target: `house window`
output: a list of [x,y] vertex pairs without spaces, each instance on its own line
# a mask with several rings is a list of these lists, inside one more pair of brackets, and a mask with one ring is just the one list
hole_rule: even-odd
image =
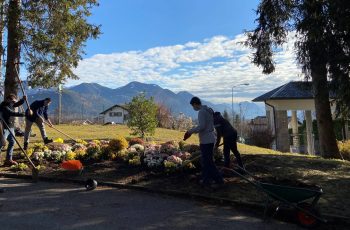
[[122,112],[110,112],[109,115],[111,117],[121,117],[122,116]]

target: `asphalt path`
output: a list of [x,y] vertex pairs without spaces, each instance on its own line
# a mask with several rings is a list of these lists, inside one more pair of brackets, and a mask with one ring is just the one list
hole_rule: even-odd
[[229,229],[267,229],[271,230],[276,229],[290,230],[301,229],[297,225],[273,220],[265,223],[261,218],[262,212],[243,211],[238,208],[212,205],[197,201],[124,189],[105,187],[99,187],[92,191],[85,191],[85,188],[76,184],[64,183],[51,183],[47,182],[31,183],[25,180],[0,178],[0,188],[5,188],[5,192],[0,194],[0,230],[47,230],[56,229],[79,230],[118,229],[144,229],[148,230],[159,229],[174,229],[178,230],[187,229],[191,230],[202,229],[220,230]]

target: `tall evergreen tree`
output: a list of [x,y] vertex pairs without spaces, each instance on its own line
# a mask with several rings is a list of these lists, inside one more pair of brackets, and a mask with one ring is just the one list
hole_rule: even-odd
[[90,16],[92,7],[98,5],[97,0],[10,0],[1,2],[4,9],[4,13],[6,24],[5,28],[7,31],[7,41],[5,87],[5,95],[12,93],[17,94],[18,88],[18,83],[16,79],[16,69],[22,59],[26,65],[28,73],[28,78],[30,85],[35,86],[51,87],[63,82],[68,78],[77,79],[77,77],[71,70],[78,66],[78,62],[82,57],[84,44],[88,38],[97,38],[100,32],[99,27],[91,24],[87,22],[87,18]]
[[273,53],[275,48],[285,43],[288,32],[292,31],[296,31],[296,38],[295,47],[297,55],[297,59],[301,66],[306,78],[312,80],[315,99],[316,116],[317,120],[321,154],[327,158],[340,158],[333,127],[329,99],[329,86],[327,79],[331,80],[331,85],[336,92],[339,111],[349,108],[350,98],[349,88],[350,86],[349,71],[350,65],[349,50],[350,44],[349,33],[350,20],[349,22],[350,2],[346,0],[262,0],[257,9],[257,20],[258,24],[255,30],[247,33],[248,37],[246,45],[254,49],[253,59],[253,63],[263,68],[263,73],[267,74],[272,73],[275,69],[275,64],[273,61]]

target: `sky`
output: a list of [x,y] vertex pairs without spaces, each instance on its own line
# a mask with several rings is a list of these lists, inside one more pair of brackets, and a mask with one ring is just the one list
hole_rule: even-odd
[[240,44],[246,39],[244,32],[254,29],[256,16],[255,11],[260,1],[254,0],[100,0],[99,7],[94,8],[89,21],[94,24],[101,25],[102,35],[96,40],[87,41],[85,49],[86,54],[74,71],[79,76],[79,80],[69,80],[65,86],[75,85],[84,82],[94,82],[112,88],[118,88],[132,81],[155,84],[175,92],[187,91],[208,101],[215,103],[230,103],[233,97],[235,102],[248,101],[264,93],[292,80],[302,80],[301,72],[296,63],[293,48],[293,33],[288,41],[275,56],[276,70],[273,74],[267,75],[261,74],[262,70],[251,64],[252,51]]

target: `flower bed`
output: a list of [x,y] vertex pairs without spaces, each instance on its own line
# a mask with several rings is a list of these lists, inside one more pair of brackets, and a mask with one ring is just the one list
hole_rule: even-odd
[[110,140],[95,140],[89,141],[79,140],[75,143],[71,144],[63,143],[64,141],[60,138],[56,139],[55,142],[46,145],[40,144],[36,144],[26,152],[38,165],[44,165],[49,163],[54,164],[59,164],[64,161],[69,160],[80,160],[84,164],[107,161],[117,161],[131,167],[139,167],[145,170],[156,170],[162,172],[174,172],[187,169],[195,169],[200,167],[199,159],[192,160],[199,155],[199,145],[187,145],[183,142],[178,143],[171,141],[159,144],[153,143],[146,143],[137,138],[132,138],[128,141],[123,137],[119,136]]

